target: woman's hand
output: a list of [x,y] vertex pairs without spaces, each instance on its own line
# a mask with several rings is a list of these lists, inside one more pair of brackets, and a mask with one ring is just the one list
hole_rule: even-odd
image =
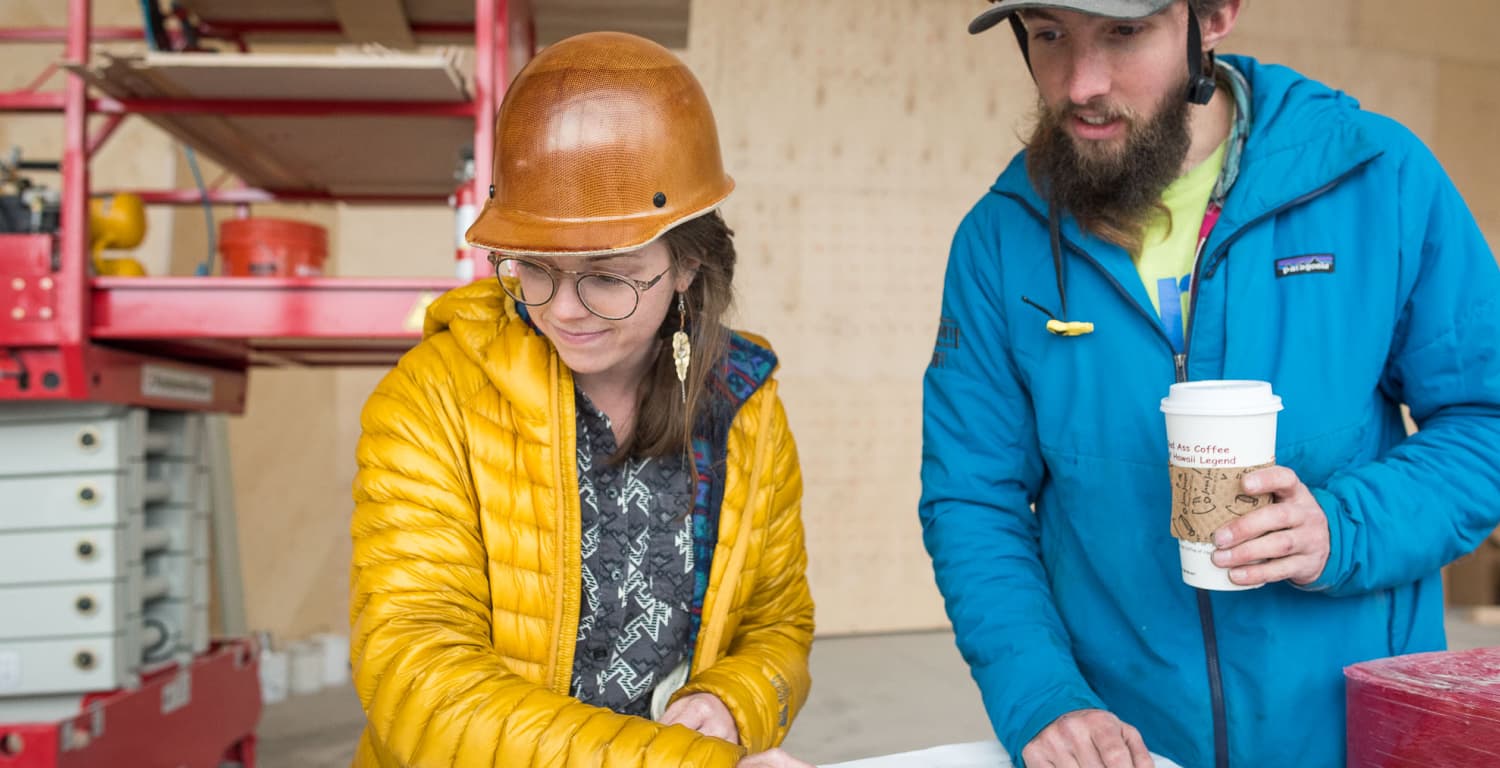
[[[694,693],[676,700],[663,712],[660,722],[665,725],[680,724],[706,735],[724,740],[735,744],[739,743],[737,726],[729,710],[719,698],[709,693]],[[780,766],[782,763],[751,763],[750,765]]]

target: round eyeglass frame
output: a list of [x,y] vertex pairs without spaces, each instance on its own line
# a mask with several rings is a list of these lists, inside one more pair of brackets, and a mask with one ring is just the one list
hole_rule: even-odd
[[[505,255],[492,252],[488,258],[495,270],[497,280],[507,295],[519,304],[530,307],[544,305],[555,297],[562,276],[572,277],[575,294],[583,307],[601,319],[616,321],[628,318],[639,308],[641,294],[655,286],[671,269],[670,264],[655,276],[645,281],[614,273],[594,270],[564,270],[539,261],[516,256]],[[634,300],[629,311],[616,315],[600,312],[584,298],[583,282],[591,278],[618,282],[631,288],[634,293]],[[508,261],[538,269],[550,278],[550,289],[545,297],[539,300],[525,298],[519,288],[512,290],[512,286],[502,277],[502,267]]]

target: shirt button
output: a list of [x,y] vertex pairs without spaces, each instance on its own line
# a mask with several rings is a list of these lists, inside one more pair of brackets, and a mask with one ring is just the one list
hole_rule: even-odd
[[605,648],[596,648],[592,650],[591,654],[594,660],[598,662],[602,662],[607,660],[609,656],[609,650]]
[[615,569],[610,572],[610,576],[612,580],[617,581],[621,580],[622,576],[622,572],[618,569]]

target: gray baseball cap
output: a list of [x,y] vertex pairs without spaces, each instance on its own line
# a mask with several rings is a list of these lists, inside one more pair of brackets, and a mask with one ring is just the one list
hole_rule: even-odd
[[1137,19],[1154,15],[1172,5],[1175,0],[999,0],[994,6],[972,20],[967,28],[971,34],[978,34],[1000,23],[1019,11],[1031,9],[1059,9],[1112,18]]

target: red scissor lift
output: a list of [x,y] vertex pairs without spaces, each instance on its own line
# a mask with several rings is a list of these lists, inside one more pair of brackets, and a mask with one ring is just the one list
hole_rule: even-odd
[[[102,406],[170,413],[243,413],[248,371],[253,366],[389,365],[419,338],[421,311],[432,297],[458,284],[452,279],[165,277],[101,277],[91,274],[88,225],[89,161],[126,117],[199,114],[317,118],[353,115],[398,115],[472,119],[475,178],[466,192],[473,201],[488,184],[494,116],[506,77],[513,30],[521,30],[517,45],[534,51],[535,39],[528,0],[475,0],[472,19],[409,23],[413,36],[472,37],[476,57],[471,101],[459,103],[245,99],[112,98],[93,93],[77,69],[88,65],[93,42],[144,39],[143,29],[93,27],[90,0],[69,0],[66,28],[0,29],[0,42],[64,43],[65,85],[62,92],[0,92],[0,112],[58,112],[63,123],[60,222],[55,231],[0,235],[0,407]],[[46,768],[74,766],[218,768],[223,763],[251,768],[261,703],[254,640],[232,636],[215,640],[197,653],[140,669],[127,687],[78,693],[67,701],[68,714],[32,719],[3,708],[8,685],[19,686],[27,671],[0,646],[0,721],[0,768]],[[316,189],[135,190],[149,204],[235,204],[245,216],[249,204],[268,201],[443,202],[445,195],[343,195]],[[338,21],[200,18],[177,10],[177,22],[200,38],[222,40],[248,51],[248,40],[279,36],[341,36]],[[94,657],[79,652],[70,659],[80,670],[95,666]],[[97,132],[88,132],[90,116],[104,116]],[[245,3],[250,10],[276,4]],[[8,512],[0,499],[0,524]]]

